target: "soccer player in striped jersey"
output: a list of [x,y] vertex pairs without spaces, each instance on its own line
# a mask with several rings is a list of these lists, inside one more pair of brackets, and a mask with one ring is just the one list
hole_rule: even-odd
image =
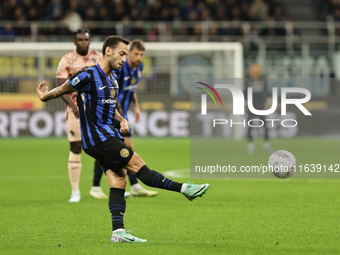
[[[81,196],[79,186],[81,172],[82,168],[81,157],[81,139],[77,103],[77,93],[63,95],[62,98],[66,104],[66,117],[67,135],[70,146],[70,151],[68,161],[68,169],[72,192],[69,202],[80,202]],[[88,49],[92,38],[88,29],[79,29],[73,33],[73,41],[76,48],[75,50],[68,53],[63,56],[60,61],[57,70],[57,86],[60,86],[74,74],[84,68],[92,66],[96,64],[101,60],[102,54],[97,51]],[[96,188],[94,195],[100,198],[107,198],[100,187]]]
[[[134,109],[135,121],[137,124],[139,122],[141,113],[139,105],[136,91],[141,75],[144,65],[142,61],[144,56],[145,48],[143,40],[136,39],[131,41],[129,45],[129,51],[127,61],[123,65],[121,69],[117,73],[117,79],[119,86],[119,93],[118,100],[120,107],[117,109],[122,116],[124,118],[128,120],[127,112],[132,101],[134,105]],[[130,184],[130,192],[132,196],[148,197],[152,197],[157,195],[157,191],[145,189],[137,180],[136,176],[128,171],[127,173],[129,178]],[[134,150],[132,139],[131,128],[129,133],[124,135],[124,141],[127,146]],[[100,178],[103,172],[98,166],[98,162],[96,162],[96,166],[94,170],[94,178]]]
[[[123,218],[126,204],[124,196],[126,184],[126,173],[125,169],[133,173],[146,185],[181,193],[190,200],[200,197],[208,190],[210,184],[196,185],[190,183],[186,184],[173,181],[167,178],[160,173],[149,169],[139,155],[130,148],[126,146],[123,140],[122,134],[129,132],[129,128],[127,120],[122,117],[115,108],[117,103],[118,88],[118,84],[112,72],[113,70],[118,71],[126,61],[129,41],[119,36],[110,36],[104,41],[102,50],[103,54],[102,60],[96,65],[76,73],[62,85],[50,91],[43,88],[46,84],[44,80],[38,85],[37,92],[38,96],[41,101],[45,102],[63,95],[78,91],[77,100],[78,105],[83,149],[89,155],[99,161],[105,172],[110,187],[109,204],[109,209],[111,213],[112,231],[111,242],[126,242],[130,243],[141,242],[146,242],[146,239],[141,239],[131,235],[129,231],[125,231]],[[115,120],[120,122],[119,129],[114,126]]]

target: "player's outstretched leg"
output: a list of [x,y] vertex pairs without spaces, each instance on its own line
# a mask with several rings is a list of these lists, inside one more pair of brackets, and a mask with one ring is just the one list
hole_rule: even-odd
[[187,198],[191,201],[198,197],[202,197],[206,192],[210,186],[209,184],[197,185],[188,182],[188,184],[176,182],[166,177],[160,173],[149,169],[145,164],[136,174],[137,178],[141,180],[145,184],[152,187],[163,189],[180,192]]
[[[127,170],[127,174],[129,178],[130,184],[130,191],[132,196],[137,197],[152,197],[157,195],[158,193],[157,191],[151,190],[146,189],[139,184],[141,183],[138,183],[137,177],[133,174],[128,171]],[[124,137],[124,142],[126,146],[131,148],[131,150],[134,150],[134,144],[133,146],[132,140],[131,133],[130,133],[125,136]]]

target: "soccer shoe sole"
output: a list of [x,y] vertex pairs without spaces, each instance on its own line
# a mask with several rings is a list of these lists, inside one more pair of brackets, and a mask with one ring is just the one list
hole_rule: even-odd
[[188,200],[192,201],[198,197],[202,197],[205,193],[206,195],[206,193],[210,186],[209,184],[204,184],[202,185],[207,185],[201,190],[199,190],[199,193],[195,195],[195,194],[192,196],[185,196]]

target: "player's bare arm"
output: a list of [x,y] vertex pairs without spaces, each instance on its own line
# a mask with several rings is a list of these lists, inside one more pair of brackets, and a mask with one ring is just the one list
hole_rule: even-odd
[[137,92],[135,92],[133,96],[132,102],[133,100],[134,104],[134,111],[135,117],[135,121],[137,124],[140,120],[141,113],[139,104],[137,94]]
[[120,129],[119,131],[123,134],[127,134],[129,131],[129,126],[127,120],[121,116],[117,110],[116,108],[115,110],[115,119],[119,121],[120,121]]
[[57,98],[65,94],[68,94],[76,91],[76,89],[71,85],[70,84],[68,79],[65,83],[60,86],[57,87],[50,91],[48,91],[48,87],[44,88],[46,89],[42,88],[46,85],[46,81],[42,81],[38,86],[37,91],[38,96],[41,101],[45,102],[55,98]]
[[[79,119],[78,108],[73,102],[71,99],[71,97],[67,94],[63,95],[61,97],[65,103],[71,107],[77,119],[78,117]],[[57,80],[57,87],[62,85],[67,79],[63,79],[59,78]]]
[[120,103],[118,102],[117,101],[116,108],[116,109],[121,116],[123,113],[123,111]]

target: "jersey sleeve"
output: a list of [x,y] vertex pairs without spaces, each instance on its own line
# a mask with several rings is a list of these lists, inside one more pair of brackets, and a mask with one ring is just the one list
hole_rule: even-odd
[[81,70],[70,77],[69,82],[77,91],[84,92],[90,91],[91,87],[90,78],[91,78],[91,74],[86,71],[88,70]]
[[58,65],[57,70],[56,78],[68,79],[69,77],[68,66],[68,62],[66,58],[64,57],[66,56],[62,57]]
[[140,70],[142,73],[144,66],[144,62],[141,62]]

